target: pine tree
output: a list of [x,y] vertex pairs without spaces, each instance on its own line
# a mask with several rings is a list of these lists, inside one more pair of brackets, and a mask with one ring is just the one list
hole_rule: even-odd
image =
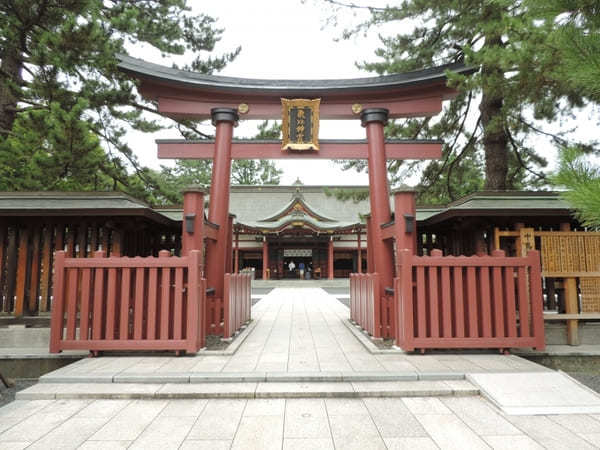
[[[207,73],[221,69],[238,54],[240,48],[217,57],[212,52],[222,33],[211,16],[193,13],[185,0],[12,0],[0,2],[0,161],[4,166],[1,170],[19,175],[23,181],[2,179],[7,188],[101,189],[106,188],[122,189],[148,200],[161,197],[160,179],[155,172],[141,166],[125,139],[128,129],[150,132],[162,129],[161,124],[143,112],[156,113],[155,106],[136,95],[135,84],[117,69],[117,54],[126,54],[128,47],[145,45],[159,51],[165,56],[186,54],[189,63],[181,68]],[[20,165],[18,159],[35,155],[35,160]],[[181,122],[182,127],[196,125],[189,122]],[[42,170],[42,178],[37,177],[36,170]]]
[[[176,160],[174,167],[162,166],[157,182],[162,188],[163,197],[157,203],[168,204],[177,204],[182,202],[182,190],[186,187],[194,184],[209,185],[211,181],[212,169],[212,162],[208,160],[193,160]],[[266,160],[233,160],[231,171],[231,184],[243,185],[279,184],[282,171],[276,167],[272,161]],[[258,124],[258,133],[252,138],[260,140],[280,138],[281,130],[281,125],[276,122],[271,125],[268,120]],[[187,133],[187,139],[198,139],[198,135]]]
[[[444,139],[443,160],[431,163],[423,172],[419,187],[424,198],[445,202],[476,189],[500,190],[547,185],[545,174],[539,170],[547,165],[542,151],[537,153],[527,138],[541,131],[537,121],[551,122],[585,103],[584,96],[568,82],[549,78],[548,74],[558,62],[556,52],[547,51],[546,43],[553,26],[550,22],[536,23],[525,2],[508,0],[440,0],[436,1],[406,0],[396,5],[381,8],[369,7],[370,19],[355,29],[345,31],[344,38],[385,24],[394,23],[401,32],[391,37],[381,37],[382,47],[376,51],[378,62],[359,62],[359,67],[381,74],[404,72],[459,61],[478,68],[478,72],[470,76],[449,75],[451,85],[458,89],[458,95],[444,110],[442,115],[435,118],[401,120],[389,125],[386,131],[389,137],[436,139]],[[388,165],[394,182],[415,172],[418,163],[407,164],[401,161]],[[334,0],[324,0],[340,9],[363,7]],[[551,139],[565,141],[564,137],[556,132]],[[364,168],[352,163],[345,163],[345,167]]]
[[[557,64],[549,74],[552,79],[569,83],[597,104],[600,103],[600,3],[595,0],[549,0],[542,2],[530,2],[533,13],[537,15],[538,19],[553,24],[554,28],[548,39],[547,46],[549,51],[560,55],[562,64]],[[558,170],[552,180],[559,188],[567,188],[561,195],[575,208],[575,214],[584,226],[600,227],[600,169],[597,163],[589,157],[590,149],[579,146],[564,146],[560,151]],[[600,123],[596,116],[596,124]]]

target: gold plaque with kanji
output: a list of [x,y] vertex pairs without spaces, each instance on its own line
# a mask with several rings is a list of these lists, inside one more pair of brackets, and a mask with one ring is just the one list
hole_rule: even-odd
[[283,137],[282,144],[282,150],[319,150],[318,136],[319,126],[319,113],[320,99],[286,99],[282,98],[282,133]]

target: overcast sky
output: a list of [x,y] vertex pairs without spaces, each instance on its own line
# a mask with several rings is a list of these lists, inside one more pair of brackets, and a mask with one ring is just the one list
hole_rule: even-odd
[[[307,0],[304,4],[299,0],[264,0],[242,1],[236,0],[202,1],[193,0],[189,2],[194,8],[218,19],[218,25],[225,30],[217,51],[226,52],[242,45],[241,54],[219,74],[253,78],[277,78],[300,79],[329,78],[349,78],[374,75],[356,68],[355,62],[364,59],[372,60],[379,41],[375,34],[346,41],[334,42],[341,34],[343,27],[323,26],[331,13],[330,9],[313,0]],[[349,171],[343,171],[333,161],[315,160],[310,161],[288,160],[277,160],[276,164],[284,170],[281,180],[281,184],[292,184],[298,176],[306,184],[369,184],[367,175]],[[134,150],[144,164],[156,168],[167,161],[157,159],[154,140],[158,138],[181,137],[176,130],[164,130],[155,134],[131,132],[129,141]],[[365,138],[365,131],[357,121],[320,121],[320,138]],[[257,121],[245,121],[234,132],[237,137],[250,136],[256,133]],[[170,66],[170,61],[157,61],[155,52],[140,50],[131,55]],[[367,16],[363,13],[345,14],[344,25],[350,25]],[[211,126],[207,125],[205,129],[211,133]],[[384,3],[376,0],[372,4]]]

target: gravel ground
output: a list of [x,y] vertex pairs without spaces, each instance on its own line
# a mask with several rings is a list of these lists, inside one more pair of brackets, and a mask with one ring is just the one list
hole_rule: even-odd
[[597,373],[583,372],[566,372],[571,376],[583,384],[597,392],[600,393],[600,373],[596,372]]
[[16,393],[21,390],[31,386],[37,383],[37,379],[17,379],[13,387],[7,389],[0,381],[0,407],[1,407],[13,401]]

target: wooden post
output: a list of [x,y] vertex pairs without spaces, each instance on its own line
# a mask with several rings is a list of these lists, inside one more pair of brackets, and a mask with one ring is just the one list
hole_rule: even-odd
[[[566,314],[579,314],[578,300],[577,283],[576,278],[564,278],[565,302]],[[575,346],[579,346],[578,324],[578,320],[567,320],[567,341],[568,345]],[[570,231],[570,223],[561,223],[560,228],[561,231]]]
[[228,226],[227,242],[226,259],[226,273],[233,273],[233,226],[234,220],[236,216],[232,214],[229,215]]
[[181,256],[187,256],[191,250],[198,250],[202,253],[203,248],[204,230],[204,200],[206,192],[205,188],[201,186],[190,186],[183,191],[184,199],[182,233],[182,247]]
[[65,252],[61,250],[56,252],[54,258],[53,300],[51,315],[50,353],[56,353],[60,352],[60,341],[62,341],[64,313],[64,274],[65,270],[64,266],[65,260]]
[[236,230],[235,235],[234,259],[234,273],[239,273],[239,230]]
[[522,246],[521,247],[520,230],[526,227],[524,223],[519,222],[514,225],[515,230],[519,232],[519,238],[518,236],[515,242],[515,256],[522,256],[520,253]]
[[374,264],[374,256],[372,232],[372,220],[370,214],[367,218],[367,273],[372,273],[375,271]]
[[263,238],[262,251],[263,255],[262,276],[262,280],[267,280],[269,276],[269,270],[268,272],[269,262],[269,252],[268,243],[265,236]]
[[211,112],[212,122],[216,128],[214,157],[213,162],[208,221],[219,226],[216,242],[210,242],[207,249],[207,258],[205,264],[209,286],[215,288],[215,298],[223,298],[224,277],[226,264],[226,254],[228,246],[227,239],[229,238],[228,227],[231,166],[231,146],[234,126],[238,123],[238,115],[236,110],[231,108],[213,108]]
[[[409,250],[412,255],[416,254],[416,237],[417,233],[416,226],[416,216],[415,193],[414,189],[408,188],[399,188],[393,190],[395,209],[395,238],[397,251],[405,249]],[[412,231],[406,228],[412,226]]]
[[200,292],[201,284],[200,275],[200,271],[202,252],[199,250],[191,250],[188,255],[189,259],[188,272],[188,283],[189,287],[188,294],[187,314],[186,317],[187,323],[186,327],[187,331],[186,335],[187,343],[186,353],[196,353],[203,345],[203,337],[201,333],[201,324],[203,320],[203,316],[204,305],[202,300],[204,293]]
[[26,283],[28,247],[29,235],[29,229],[24,226],[19,229],[18,259],[17,272],[16,297],[15,301],[14,312],[15,317],[22,317],[24,312],[25,287]]
[[39,308],[40,312],[45,312],[48,310],[48,306],[50,289],[50,276],[52,272],[51,257],[52,256],[51,249],[51,244],[53,227],[52,224],[47,224],[44,229],[43,236],[42,265],[41,285],[40,292],[41,299]]
[[413,294],[412,271],[412,260],[413,256],[408,248],[399,252],[399,256],[401,272],[398,275],[399,283],[397,283],[398,291],[395,291],[395,298],[397,302],[396,312],[397,316],[396,320],[397,326],[395,333],[396,342],[401,343],[403,351],[414,351],[414,345],[412,341],[414,337]]
[[359,228],[357,235],[357,273],[362,273],[362,261],[361,240],[361,231]]
[[[111,244],[110,257],[117,257],[122,255],[122,236],[123,232],[121,230],[113,229],[111,231]],[[102,250],[106,251],[105,249]]]
[[386,287],[391,287],[393,282],[393,248],[390,242],[384,241],[381,228],[383,224],[390,222],[391,216],[384,135],[384,127],[388,120],[389,110],[381,108],[370,108],[362,111],[360,115],[362,126],[366,128],[368,147],[368,164],[370,201],[371,229],[372,240],[368,244],[373,251],[374,271],[380,275],[381,292]]
[[[5,245],[6,237],[8,233],[8,228],[5,224],[0,226],[0,313],[3,309],[3,296],[5,285],[5,263],[6,249]],[[6,301],[8,304],[8,297],[6,297]]]
[[520,248],[516,250],[521,253],[516,256],[526,257],[530,249],[531,250],[535,250],[535,245],[534,228],[524,228],[519,229],[519,236]]
[[498,227],[495,227],[494,230],[494,250],[499,250],[500,248],[500,238],[499,231],[500,231]]
[[12,233],[8,234],[7,258],[6,265],[7,276],[6,281],[7,286],[6,289],[6,299],[3,311],[9,313],[14,308],[13,303],[17,272],[17,255],[18,249],[17,236],[18,232],[16,226],[12,228]]
[[38,291],[40,276],[40,250],[41,228],[38,227],[34,229],[32,248],[33,246],[30,273],[29,297],[28,300],[28,313],[31,314],[38,311]]
[[334,252],[333,237],[330,237],[330,239],[328,245],[328,279],[333,280],[334,278]]

